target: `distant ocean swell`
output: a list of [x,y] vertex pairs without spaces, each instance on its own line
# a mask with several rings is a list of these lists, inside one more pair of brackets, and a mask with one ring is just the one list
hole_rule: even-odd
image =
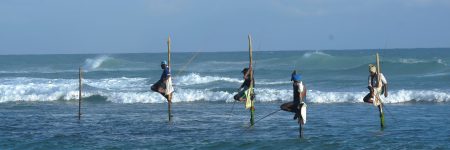
[[[355,71],[361,71],[361,69],[365,69],[369,63],[374,63],[373,60],[374,56],[346,56],[334,55],[321,51],[311,51],[309,52],[300,52],[292,54],[282,58],[261,58],[255,59],[255,65],[256,69],[261,68],[268,68],[272,67],[277,68],[281,66],[290,68],[297,67],[303,70],[343,70],[352,72]],[[389,58],[382,57],[381,61],[381,65],[392,73],[419,70],[423,72],[430,72],[445,71],[448,67],[448,62],[443,58],[415,58],[404,56],[401,57]],[[141,70],[158,70],[159,68],[149,65],[148,62],[131,60],[111,55],[98,55],[98,56],[87,58],[81,64],[81,65],[85,71],[116,71],[120,70],[124,71]],[[30,66],[23,68],[12,68],[5,65],[0,72],[5,74],[12,73],[20,74],[37,73],[52,73],[56,72],[61,73],[65,72],[70,73],[78,72],[77,67],[69,68],[56,68],[45,66]],[[220,68],[213,71],[227,70],[245,67],[248,62],[246,61],[220,61],[210,60],[200,63],[195,63],[198,60],[194,60],[194,62],[188,66],[196,66],[192,68]],[[180,69],[178,67],[186,65],[179,61],[180,64],[174,64],[174,70]],[[203,56],[207,54],[199,54]],[[290,66],[282,66],[288,64]]]

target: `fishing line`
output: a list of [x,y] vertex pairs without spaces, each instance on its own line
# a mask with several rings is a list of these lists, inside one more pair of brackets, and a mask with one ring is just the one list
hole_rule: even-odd
[[248,126],[246,129],[248,129],[253,126],[258,122],[261,120],[266,118],[282,110],[283,109],[278,109],[280,110],[277,110],[273,112],[272,112],[265,116],[255,121],[253,125]]
[[177,73],[178,74],[179,74],[185,71],[186,67],[196,58],[199,53],[200,52],[196,52],[188,61]]
[[233,102],[233,104],[231,110],[228,117],[228,120],[232,117],[234,108],[236,101],[235,99]]
[[[178,75],[185,71],[185,70],[190,63],[196,58],[199,53],[200,52],[196,52],[188,61],[189,62],[186,62],[184,66],[176,73]],[[178,85],[172,84],[174,87]],[[172,79],[174,79],[173,77]]]
[[383,107],[386,111],[387,112],[391,115],[395,122],[398,123],[398,121],[391,111],[388,110],[386,106],[387,105],[383,105]]
[[[386,106],[386,105],[383,104],[383,108],[385,108],[386,112],[388,112],[392,117],[397,124],[398,122],[398,121],[391,111],[388,110]],[[387,48],[388,42],[386,39],[384,45],[384,50],[387,51]],[[384,52],[380,50],[380,53],[384,53]],[[381,59],[380,61],[380,65],[382,63]]]

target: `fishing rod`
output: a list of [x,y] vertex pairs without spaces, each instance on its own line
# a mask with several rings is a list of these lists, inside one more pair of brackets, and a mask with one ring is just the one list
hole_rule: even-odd
[[261,120],[266,118],[282,110],[283,109],[278,109],[280,110],[277,110],[273,112],[272,112],[265,116],[257,120],[256,120],[252,126],[252,124],[247,127],[246,129],[248,129],[253,126],[254,126],[254,124],[255,124]]
[[197,52],[187,61],[189,62],[185,62],[187,63],[176,73],[179,74],[185,71],[186,67],[198,56],[199,52]]

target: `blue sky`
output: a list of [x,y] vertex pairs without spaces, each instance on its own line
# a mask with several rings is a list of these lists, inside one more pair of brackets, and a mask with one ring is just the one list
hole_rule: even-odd
[[60,53],[106,53],[163,52],[166,48],[166,40],[169,33],[172,38],[173,52],[198,51],[247,51],[247,34],[251,33],[254,39],[255,50],[310,50],[345,49],[409,48],[450,47],[450,0],[444,0],[298,0],[294,1],[290,0],[1,0],[0,5],[0,54],[37,54]]

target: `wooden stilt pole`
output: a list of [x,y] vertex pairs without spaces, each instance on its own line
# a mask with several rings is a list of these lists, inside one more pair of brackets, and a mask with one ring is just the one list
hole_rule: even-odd
[[168,47],[168,57],[167,55],[168,59],[168,66],[170,67],[171,63],[170,59],[171,61],[171,59],[170,55],[171,56],[170,54],[172,53],[170,53],[171,49],[171,40],[169,35],[167,43]]
[[[170,53],[171,47],[171,42],[170,35],[169,35],[167,43],[168,47],[168,54],[167,52],[168,56],[167,55],[168,59],[168,66],[170,70],[171,68],[171,51]],[[167,96],[168,104],[168,114],[169,122],[172,121],[171,106],[172,94],[170,94]]]
[[[384,123],[384,116],[383,107],[382,109],[383,105],[383,104],[381,100],[381,92],[383,87],[381,87],[381,88],[377,93],[377,94],[374,98],[374,99],[378,99],[379,103],[379,107],[378,105],[380,116],[380,124],[381,128],[384,128],[385,124]],[[379,85],[375,85],[378,87],[382,84],[381,77],[381,73],[380,62],[379,55],[380,54],[376,53],[376,58],[377,70],[376,70],[378,78],[377,83]]]
[[81,109],[82,93],[82,69],[83,68],[79,67],[79,102],[78,117],[79,121],[81,118]]
[[[249,77],[251,81],[250,83],[250,87],[253,87],[253,76],[252,59],[252,39],[250,34],[248,35],[249,49]],[[254,123],[254,118],[255,112],[254,103],[254,99],[252,98],[254,93],[253,92],[253,88],[249,88],[249,92],[252,94],[248,94],[251,96],[251,104],[250,112],[251,114],[250,123],[253,127]]]
[[[300,138],[303,138],[303,127],[302,123],[299,123],[299,134]],[[298,117],[298,119],[299,119],[299,118]]]
[[169,95],[168,98],[168,112],[169,122],[173,121],[172,120],[171,107],[172,102],[171,104],[171,95]]

